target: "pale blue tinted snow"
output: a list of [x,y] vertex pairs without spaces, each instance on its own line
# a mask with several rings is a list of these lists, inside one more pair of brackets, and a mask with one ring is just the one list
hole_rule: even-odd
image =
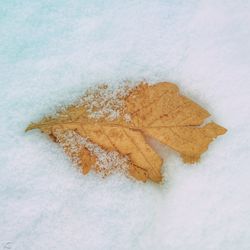
[[[189,249],[193,250],[208,249],[250,249],[250,130],[249,98],[250,94],[250,31],[250,2],[233,0],[216,1],[60,1],[25,1],[1,0],[0,8],[0,158],[0,249],[34,250],[61,249],[135,249],[156,250]],[[24,130],[28,123],[54,111],[56,106],[69,103],[82,93],[85,88],[96,83],[107,82],[115,85],[127,79],[134,81],[145,79],[149,81],[172,81],[178,83],[183,93],[197,101],[210,111],[214,120],[228,128],[228,133],[214,142],[202,157],[200,164],[191,167],[182,163],[176,154],[167,150],[163,155],[166,160],[164,171],[166,178],[165,185],[141,184],[120,176],[103,179],[92,174],[84,177],[75,170],[60,148],[36,131],[25,134]]]

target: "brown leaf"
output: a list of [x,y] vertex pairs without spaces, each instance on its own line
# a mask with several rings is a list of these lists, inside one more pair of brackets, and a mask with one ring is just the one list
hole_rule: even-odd
[[95,155],[91,155],[90,151],[86,148],[85,148],[81,151],[80,156],[81,154],[81,161],[82,171],[85,176],[90,170],[93,165],[95,165],[97,160]]
[[201,154],[206,151],[210,142],[219,135],[224,134],[226,129],[212,122],[202,127],[198,127],[211,114],[189,99],[179,94],[177,86],[171,83],[158,83],[158,84],[151,86],[143,84],[139,85],[128,97],[126,101],[126,105],[128,112],[132,114],[132,121],[135,127],[139,129],[145,134],[155,138],[180,153],[185,163],[186,162],[192,163],[199,160]]
[[[123,95],[119,92],[112,98],[107,95],[107,87],[101,87],[95,92],[87,92],[81,104],[70,106],[63,111],[59,112],[55,117],[44,118],[41,122],[30,125],[27,130],[38,128],[43,132],[57,139],[59,143],[63,145],[65,151],[72,159],[77,158],[76,163],[82,166],[83,173],[87,174],[91,168],[106,175],[115,170],[122,170],[126,169],[127,174],[139,180],[146,181],[148,178],[155,182],[160,182],[162,179],[161,169],[162,165],[162,159],[155,151],[145,140],[145,136],[150,136],[169,146],[180,154],[184,162],[193,163],[199,160],[201,154],[206,151],[210,142],[219,135],[224,134],[226,129],[212,122],[202,126],[203,120],[210,116],[208,112],[192,101],[184,96],[180,95],[178,88],[175,84],[163,82],[153,85],[142,83],[134,88],[130,89],[126,88],[127,92]],[[70,136],[65,136],[69,131],[73,131]],[[72,145],[74,150],[69,150]],[[118,112],[121,116],[117,116]]]

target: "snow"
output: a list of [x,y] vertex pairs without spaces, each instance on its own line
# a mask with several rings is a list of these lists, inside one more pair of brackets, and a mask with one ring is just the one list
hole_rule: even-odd
[[100,171],[97,172],[103,176],[108,175],[114,172],[121,172],[125,174],[127,173],[129,163],[127,158],[129,157],[123,156],[116,151],[106,151],[96,144],[92,143],[91,141],[86,138],[81,136],[77,133],[71,130],[65,132],[57,129],[54,134],[58,143],[63,147],[68,154],[70,158],[77,167],[82,167],[81,163],[82,163],[80,156],[81,151],[85,149],[89,152],[90,156],[95,157],[96,161],[91,168],[96,168]]
[[76,101],[76,106],[80,107],[84,105],[87,111],[88,117],[96,119],[104,118],[107,120],[114,120],[120,117],[127,121],[129,121],[131,118],[129,114],[124,114],[122,118],[120,112],[124,109],[124,99],[128,94],[132,86],[130,86],[131,84],[125,82],[120,84],[118,87],[111,86],[107,84],[105,85],[97,85],[92,88],[88,88],[80,99]]
[[[249,71],[250,61],[250,2],[242,0],[164,1],[110,1],[79,1],[48,0],[42,1],[12,1],[1,1],[0,16],[0,105],[1,109],[0,122],[0,249],[36,250],[45,249],[153,249],[157,250],[168,249],[214,249],[250,249],[250,153]],[[23,132],[29,122],[39,120],[43,115],[53,112],[59,107],[74,101],[82,95],[85,89],[98,83],[108,83],[115,86],[126,80],[135,81],[146,80],[152,82],[168,80],[177,83],[184,94],[196,101],[210,112],[214,121],[228,128],[228,133],[216,140],[202,157],[201,162],[193,167],[183,164],[177,154],[168,149],[163,150],[161,146],[153,141],[166,161],[164,168],[166,180],[165,185],[147,184],[136,182],[120,175],[115,175],[105,179],[92,173],[84,177],[76,170],[60,148],[37,131]]]

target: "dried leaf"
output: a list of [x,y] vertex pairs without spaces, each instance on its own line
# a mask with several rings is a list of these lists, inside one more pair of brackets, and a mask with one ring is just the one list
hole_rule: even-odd
[[135,87],[130,89],[126,87],[124,92],[121,90],[115,92],[109,89],[104,85],[95,90],[90,90],[77,104],[72,105],[60,112],[54,117],[49,117],[45,118],[38,123],[31,123],[26,130],[37,128],[56,139],[63,147],[65,151],[75,163],[81,167],[84,174],[86,174],[92,169],[105,175],[107,175],[115,171],[122,171],[131,176],[139,180],[145,181],[149,179],[155,182],[160,182],[162,179],[161,169],[162,165],[162,159],[146,141],[144,136],[150,136],[169,146],[180,154],[184,162],[193,163],[198,161],[201,154],[207,150],[209,144],[216,137],[225,133],[226,129],[212,122],[202,126],[204,120],[211,115],[204,109],[189,99],[180,94],[177,85],[170,83],[162,82],[154,85],[150,85],[146,83],[142,83]]

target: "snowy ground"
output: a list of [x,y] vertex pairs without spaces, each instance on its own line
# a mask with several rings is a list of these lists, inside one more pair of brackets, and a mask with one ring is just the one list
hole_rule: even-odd
[[[64,250],[97,249],[104,250],[115,249],[155,250],[170,249],[199,250],[250,249],[250,114],[249,110],[250,84],[250,1],[245,0],[157,1],[65,1],[58,0],[30,1],[2,0],[0,6],[0,159],[0,249],[34,250],[57,249]],[[183,93],[199,103],[213,115],[213,120],[229,129],[228,133],[215,141],[196,166],[184,165],[176,154],[166,149],[164,156],[167,160],[164,169],[166,180],[165,185],[142,184],[117,175],[104,180],[93,174],[84,177],[75,170],[60,149],[37,131],[25,134],[24,130],[28,123],[35,120],[52,111],[58,105],[69,103],[84,92],[85,88],[96,83],[105,82],[116,84],[128,79],[135,81],[145,79],[152,82],[166,80],[178,83]]]

